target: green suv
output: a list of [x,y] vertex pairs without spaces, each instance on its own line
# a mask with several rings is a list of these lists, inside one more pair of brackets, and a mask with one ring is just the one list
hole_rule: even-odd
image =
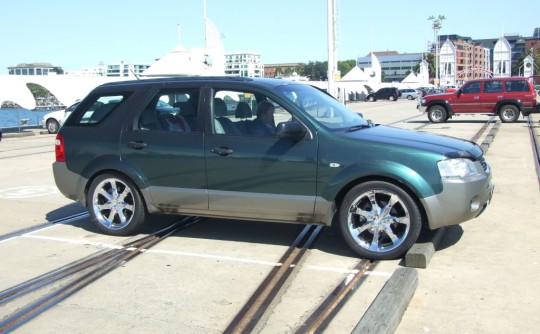
[[137,232],[152,213],[228,218],[288,223],[338,225],[347,244],[361,256],[373,259],[392,259],[403,255],[414,243],[423,227],[432,229],[460,223],[476,217],[484,210],[492,195],[491,171],[479,146],[468,141],[372,124],[347,108],[325,92],[306,84],[273,79],[218,77],[184,77],[140,80],[105,84],[94,89],[73,112],[56,137],[56,162],[52,165],[57,186],[65,196],[86,205],[95,224],[100,231],[114,235],[128,235]]

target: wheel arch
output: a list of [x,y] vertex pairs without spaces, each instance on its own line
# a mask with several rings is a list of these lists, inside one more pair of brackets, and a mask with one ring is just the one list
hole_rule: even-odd
[[[337,209],[334,218],[339,216],[339,214],[344,198],[349,191],[356,186],[360,184],[372,181],[377,181],[386,182],[394,185],[402,189],[411,196],[420,210],[422,218],[422,227],[425,228],[429,226],[426,211],[421,201],[420,200],[420,196],[409,184],[402,182],[396,178],[388,176],[382,175],[366,175],[352,180],[343,186],[337,193],[334,200]],[[336,219],[333,219],[333,226],[336,222]]]
[[449,119],[454,113],[450,103],[446,100],[438,99],[440,100],[434,100],[429,102],[426,106],[426,111],[430,112],[429,111],[430,109],[435,106],[439,106],[443,107],[446,111],[448,115]]
[[496,105],[495,104],[495,108],[494,112],[498,115],[500,114],[501,108],[505,106],[506,105],[512,105],[518,108],[518,112],[522,112],[522,111],[524,108],[523,103],[520,101],[516,99],[503,99],[505,100],[498,101]]

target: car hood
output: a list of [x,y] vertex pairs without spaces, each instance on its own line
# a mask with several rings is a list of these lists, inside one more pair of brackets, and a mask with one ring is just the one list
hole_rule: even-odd
[[469,141],[447,136],[418,131],[401,129],[392,127],[379,125],[347,133],[345,133],[345,136],[356,139],[386,144],[396,147],[397,146],[425,150],[443,155],[449,158],[454,158],[458,157],[469,158],[475,160],[483,155],[482,149],[476,144]]

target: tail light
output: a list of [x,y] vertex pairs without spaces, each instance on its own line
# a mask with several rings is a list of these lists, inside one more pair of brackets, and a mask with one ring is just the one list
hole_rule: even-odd
[[63,137],[59,134],[56,136],[55,143],[55,148],[56,162],[65,162],[65,154],[64,141]]

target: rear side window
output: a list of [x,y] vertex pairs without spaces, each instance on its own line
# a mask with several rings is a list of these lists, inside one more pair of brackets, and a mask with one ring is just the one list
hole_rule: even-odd
[[100,122],[104,119],[115,110],[118,106],[124,102],[127,96],[121,95],[109,95],[105,96],[97,96],[94,101],[82,110],[73,118],[70,117],[70,124],[96,124]]
[[197,117],[199,89],[191,89],[179,88],[160,91],[145,108],[139,116],[137,122],[137,129],[144,131],[185,132],[198,132]]
[[509,92],[528,92],[529,90],[528,84],[526,80],[517,80],[515,81],[507,81],[506,84],[506,91]]
[[486,81],[484,84],[484,93],[495,93],[502,92],[502,81]]

